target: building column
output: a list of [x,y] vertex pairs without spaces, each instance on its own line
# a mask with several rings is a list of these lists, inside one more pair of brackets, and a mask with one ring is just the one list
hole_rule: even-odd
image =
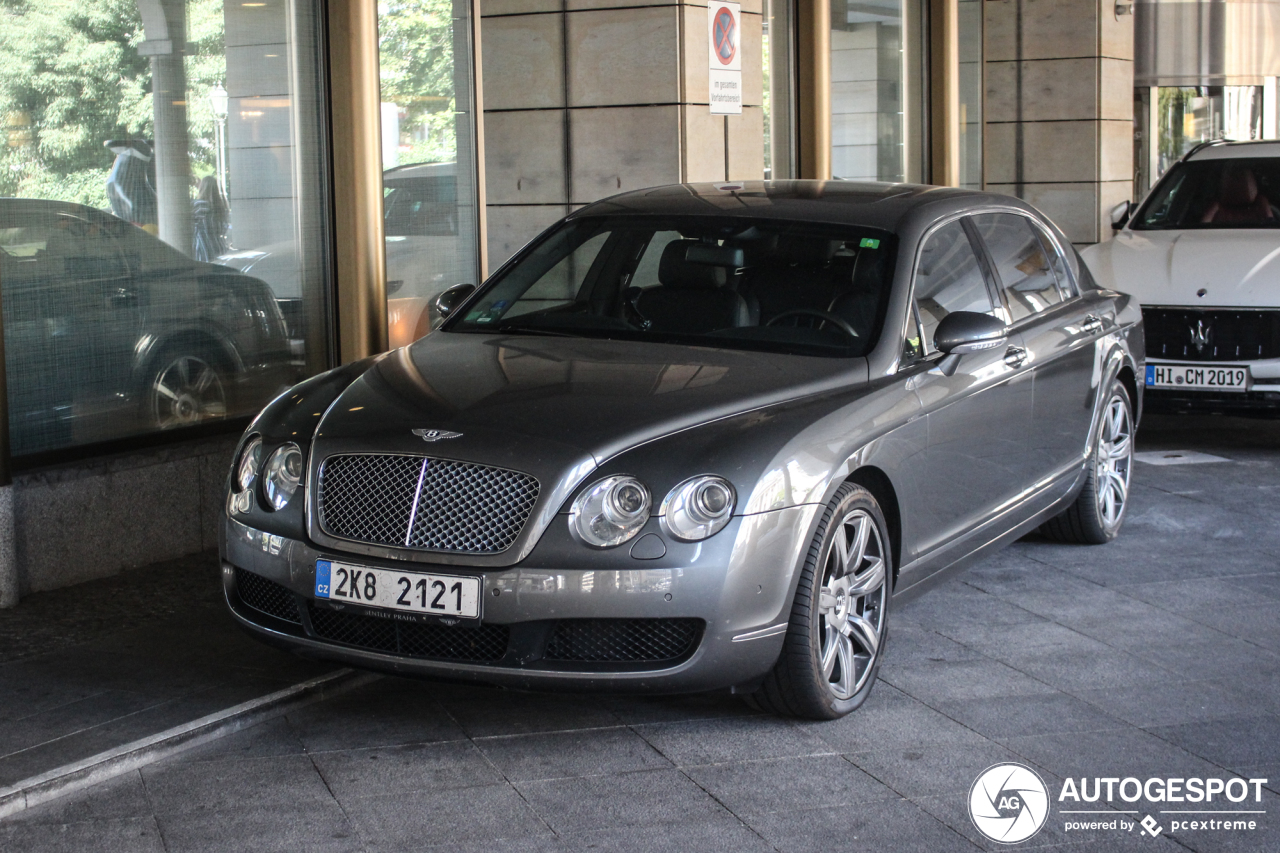
[[1024,198],[1052,218],[1075,244],[1091,244],[1111,237],[1107,210],[1133,195],[1133,15],[1117,15],[1113,0],[986,0],[985,7],[986,45],[986,180],[988,189]]
[[494,269],[555,220],[582,205],[619,192],[675,182],[759,179],[763,177],[762,22],[760,0],[742,1],[742,33],[744,104],[742,115],[710,115],[708,73],[708,7],[679,1],[627,8],[590,9],[562,0],[480,0],[484,100],[485,164],[489,264]]

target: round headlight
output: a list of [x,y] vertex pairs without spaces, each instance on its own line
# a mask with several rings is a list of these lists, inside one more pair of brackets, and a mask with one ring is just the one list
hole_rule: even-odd
[[735,493],[731,484],[721,477],[705,475],[687,480],[678,485],[668,494],[662,505],[663,524],[674,538],[685,541],[696,541],[708,538],[722,529],[731,519],[735,501]]
[[570,527],[583,541],[592,546],[602,548],[620,545],[635,536],[648,521],[651,501],[647,488],[633,477],[615,476],[600,480],[582,493],[573,504],[569,521]]
[[251,488],[257,477],[261,461],[262,449],[262,439],[255,435],[243,448],[234,479],[235,492],[244,492]]
[[264,469],[264,491],[270,507],[276,511],[285,507],[297,489],[303,472],[303,455],[297,444],[287,443],[276,450],[269,458]]

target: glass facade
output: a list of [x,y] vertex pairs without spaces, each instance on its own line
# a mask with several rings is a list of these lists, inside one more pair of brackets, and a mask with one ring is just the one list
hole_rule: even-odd
[[958,13],[959,133],[959,166],[958,185],[968,189],[979,190],[983,188],[983,92],[984,88],[983,15],[983,0],[958,0]]
[[319,4],[281,0],[224,4],[218,0],[109,0],[89,6],[72,0],[6,3],[0,14],[0,114],[8,134],[0,155],[0,255],[12,454],[26,456],[254,413],[279,390],[328,364],[329,275],[322,86]]
[[831,160],[833,177],[848,180],[904,181],[905,175],[903,96],[904,85],[903,36],[904,0],[865,0],[855,3],[844,0],[831,0]]
[[378,4],[379,54],[382,107],[382,158],[387,281],[388,336],[391,347],[402,346],[429,332],[432,321],[431,300],[454,284],[479,282],[475,128],[473,97],[474,54],[469,3],[458,0],[400,0]]

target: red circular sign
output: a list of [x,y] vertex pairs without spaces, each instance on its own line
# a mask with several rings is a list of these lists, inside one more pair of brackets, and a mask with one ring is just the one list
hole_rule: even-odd
[[723,65],[731,64],[736,54],[734,16],[727,8],[722,7],[715,16],[713,26],[713,39],[715,43],[715,55]]

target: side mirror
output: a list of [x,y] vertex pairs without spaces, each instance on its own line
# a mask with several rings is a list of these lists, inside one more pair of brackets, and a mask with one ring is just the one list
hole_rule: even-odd
[[437,315],[443,319],[451,315],[453,311],[467,299],[476,289],[475,285],[468,283],[453,285],[437,296],[433,303]]
[[998,348],[1005,345],[1008,339],[1008,329],[1003,321],[987,314],[963,311],[949,313],[939,324],[934,331],[934,343],[938,350],[944,354],[936,369],[948,376],[953,375],[963,354]]
[[1112,230],[1120,230],[1126,225],[1130,217],[1133,205],[1131,201],[1127,200],[1111,208],[1109,215]]

